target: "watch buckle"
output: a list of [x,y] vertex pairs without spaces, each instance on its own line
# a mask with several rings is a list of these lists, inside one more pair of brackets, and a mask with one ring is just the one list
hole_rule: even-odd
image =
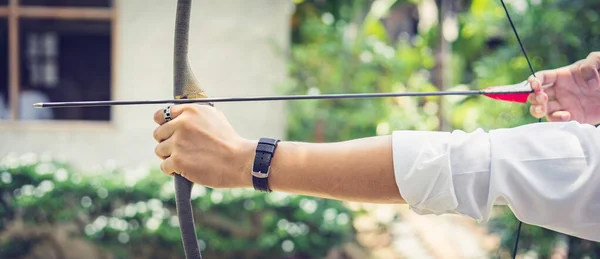
[[255,172],[256,171],[252,171],[252,176],[263,179],[266,178],[268,178],[270,172],[270,168],[272,167],[269,166],[266,173],[262,173],[261,171]]

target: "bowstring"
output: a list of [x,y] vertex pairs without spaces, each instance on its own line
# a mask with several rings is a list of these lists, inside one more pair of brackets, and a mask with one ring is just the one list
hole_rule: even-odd
[[[506,14],[508,20],[516,38],[521,49],[521,51],[524,56],[526,60],[532,75],[536,77],[532,64],[526,52],[524,45],[521,40],[518,33],[516,28],[512,20],[507,7],[506,6],[504,2],[504,0],[500,0],[501,3]],[[523,222],[519,220],[518,229],[517,227],[516,236],[516,240],[514,246],[512,258],[515,259],[517,254],[519,241],[520,236]],[[540,118],[537,123],[542,122],[542,119]]]

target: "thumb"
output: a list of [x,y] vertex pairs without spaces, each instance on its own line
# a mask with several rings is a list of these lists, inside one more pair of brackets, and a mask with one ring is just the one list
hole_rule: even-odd
[[566,111],[557,111],[549,115],[547,119],[552,122],[566,122],[571,120],[572,116],[570,112]]

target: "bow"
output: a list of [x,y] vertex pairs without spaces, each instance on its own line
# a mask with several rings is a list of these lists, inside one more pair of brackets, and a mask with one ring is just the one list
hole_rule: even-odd
[[[508,20],[516,38],[521,49],[521,51],[525,58],[529,67],[531,73],[535,78],[535,70],[534,70],[531,62],[527,54],[524,46],[520,38],[516,28],[511,18],[509,11],[504,2],[504,0],[500,0],[500,1],[505,12]],[[519,223],[516,232],[516,239],[513,250],[513,259],[517,257],[516,256],[518,251],[519,240],[523,222],[518,219]],[[541,117],[538,121],[538,123],[542,121]]]
[[[177,0],[174,43],[174,74],[173,95],[175,99],[189,99],[206,98],[207,96],[200,87],[190,67],[187,54],[188,53],[189,30],[191,7],[191,0]],[[178,174],[174,174],[175,180],[176,206],[184,251],[187,259],[200,259],[202,258],[197,239],[191,203],[191,191],[194,184],[185,178]]]

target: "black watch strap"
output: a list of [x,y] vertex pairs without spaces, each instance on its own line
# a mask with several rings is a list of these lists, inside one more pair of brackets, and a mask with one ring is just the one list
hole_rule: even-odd
[[252,172],[253,184],[255,190],[263,192],[271,192],[268,183],[268,177],[270,172],[271,162],[274,155],[277,144],[280,140],[269,138],[261,138],[258,143],[254,160],[253,168]]

